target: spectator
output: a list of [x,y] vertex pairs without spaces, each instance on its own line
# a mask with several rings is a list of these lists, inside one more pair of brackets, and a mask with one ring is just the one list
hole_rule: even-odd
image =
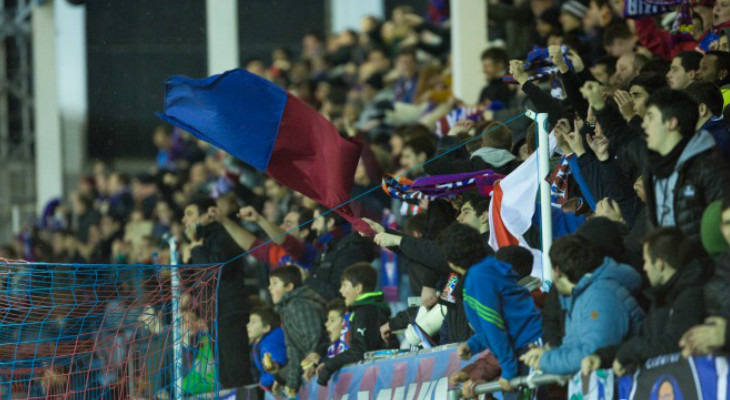
[[325,322],[325,328],[329,343],[326,343],[326,347],[322,346],[321,350],[308,354],[302,364],[304,378],[307,382],[317,373],[316,371],[322,358],[332,358],[345,351],[349,348],[348,338],[350,334],[349,313],[343,299],[336,299],[331,301],[327,305],[327,318]]
[[693,51],[684,51],[677,54],[672,60],[670,70],[667,76],[667,83],[671,89],[681,90],[687,88],[691,83],[697,79],[701,61],[703,57],[700,53]]
[[730,189],[730,174],[723,159],[714,151],[715,143],[711,135],[705,131],[694,134],[698,118],[698,107],[689,95],[682,92],[667,89],[655,92],[647,102],[647,112],[643,124],[646,133],[647,147],[649,151],[649,175],[645,178],[646,186],[648,214],[653,226],[676,226],[686,234],[689,240],[700,242],[700,224],[702,213],[709,203],[722,198]]
[[362,361],[366,352],[386,348],[392,348],[394,344],[383,342],[379,333],[380,326],[387,322],[390,315],[390,309],[384,299],[382,292],[375,292],[378,280],[378,275],[374,268],[368,263],[360,262],[349,267],[342,273],[342,281],[340,292],[349,311],[348,318],[344,323],[350,333],[346,335],[346,350],[326,360],[317,367],[318,384],[326,386],[331,375],[347,364]]
[[617,21],[606,27],[605,31],[603,33],[603,44],[607,53],[609,55],[618,59],[625,55],[633,54],[637,43],[637,38],[631,31],[624,21]]
[[[511,390],[508,381],[522,373],[528,373],[527,369],[518,362],[518,357],[526,352],[531,344],[539,344],[542,336],[541,319],[529,292],[518,284],[519,277],[509,264],[488,257],[479,233],[474,228],[461,224],[456,224],[444,231],[439,238],[439,242],[451,269],[466,277],[464,285],[464,306],[467,318],[474,329],[474,335],[465,343],[459,346],[459,353],[462,359],[470,359],[472,355],[488,349],[493,353],[499,362],[502,372],[499,380],[502,390],[506,392]],[[505,398],[517,398],[517,393],[505,393]]]
[[499,102],[504,106],[508,106],[515,94],[501,78],[507,73],[508,58],[506,53],[503,49],[497,48],[491,48],[484,51],[481,56],[482,70],[484,74],[487,84],[481,91],[479,97],[479,104],[486,105]]
[[705,81],[716,84],[722,90],[724,107],[730,103],[730,53],[723,51],[708,51],[703,57],[700,63],[700,67],[698,72],[699,78]]
[[644,315],[635,298],[641,286],[641,277],[632,267],[617,263],[611,259],[599,257],[588,240],[578,236],[566,236],[553,243],[550,253],[554,277],[553,283],[563,298],[567,314],[565,325],[565,335],[560,346],[556,348],[535,347],[520,358],[531,367],[551,374],[572,374],[580,370],[582,359],[602,347],[619,344],[629,336],[636,333]]
[[692,261],[693,244],[687,241],[683,233],[675,228],[661,228],[650,234],[644,241],[644,270],[648,276],[651,287],[648,293],[652,303],[637,336],[633,336],[621,345],[598,349],[596,353],[584,359],[582,363],[582,373],[588,373],[600,367],[607,368],[612,367],[618,377],[630,372],[650,358],[679,351],[679,340],[691,327],[702,322],[704,318],[703,282],[708,278],[704,267],[700,261]]
[[693,355],[702,355],[730,351],[730,329],[727,329],[727,322],[730,318],[730,199],[726,198],[710,205],[703,218],[703,244],[706,250],[715,256],[715,274],[705,287],[705,300],[710,317],[705,320],[704,324],[698,325],[689,330],[682,338],[679,343],[682,349],[682,354],[686,357]]
[[[482,127],[477,125],[478,131],[476,132],[482,139],[473,140],[481,145],[472,151],[468,160],[445,156],[431,161],[423,167],[425,172],[431,175],[451,174],[469,172],[474,172],[489,169],[501,174],[507,174],[519,166],[519,162],[510,151],[512,144],[512,134],[509,128],[497,121],[492,121]],[[449,131],[449,137],[456,136],[465,131],[470,129],[473,125],[470,120],[461,120]],[[442,143],[446,138],[441,138]]]
[[685,89],[686,91],[699,106],[698,112],[699,116],[697,124],[697,131],[705,130],[712,135],[725,160],[730,160],[730,125],[723,115],[723,98],[720,89],[712,83],[708,82],[695,82]]
[[318,236],[317,243],[319,250],[312,268],[310,277],[304,283],[313,289],[327,302],[337,297],[337,284],[340,280],[344,270],[351,265],[361,261],[370,262],[374,257],[373,246],[358,234],[350,231],[350,226],[338,215],[332,212],[322,215],[323,210],[315,210],[312,228]]
[[432,140],[427,137],[413,137],[404,143],[400,158],[400,164],[407,173],[408,177],[416,178],[423,175],[424,167],[424,163],[433,157],[436,150]]
[[418,64],[415,51],[411,50],[403,50],[398,54],[396,62],[396,69],[398,72],[398,79],[395,84],[394,90],[395,94],[395,100],[406,103],[412,103],[415,99],[418,80]]
[[241,249],[220,224],[214,220],[215,209],[213,200],[206,198],[193,200],[185,209],[183,220],[185,227],[185,234],[191,243],[183,248],[183,261],[192,264],[212,264],[225,263],[222,269],[216,302],[219,329],[218,334],[219,366],[221,384],[225,388],[238,387],[253,382],[250,373],[250,351],[245,333],[245,323],[248,318],[248,309],[245,293],[243,274],[244,270],[239,259],[231,261],[241,253]]
[[593,75],[596,81],[605,86],[609,85],[611,80],[614,75],[616,71],[616,59],[610,56],[603,56],[598,58],[592,67],[589,68],[590,73]]
[[264,390],[269,391],[272,389],[275,379],[272,373],[276,373],[279,369],[287,364],[286,344],[283,331],[280,326],[280,318],[273,310],[266,308],[252,309],[246,329],[249,341],[252,348],[252,359],[259,372],[259,384]]
[[618,57],[616,64],[616,71],[612,78],[612,83],[615,87],[622,88],[641,72],[641,68],[649,61],[646,57],[637,53],[632,52],[630,53],[626,53]]
[[285,395],[290,398],[294,398],[299,388],[303,370],[300,362],[309,354],[316,351],[322,338],[322,327],[324,322],[325,306],[324,301],[321,296],[307,286],[302,285],[302,277],[299,269],[292,266],[285,266],[271,272],[269,280],[269,291],[275,307],[281,318],[286,344],[287,365],[278,374],[284,387]]

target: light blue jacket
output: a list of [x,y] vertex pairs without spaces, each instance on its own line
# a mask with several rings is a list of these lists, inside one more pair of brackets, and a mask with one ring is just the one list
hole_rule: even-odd
[[561,302],[566,312],[565,336],[560,347],[544,353],[540,361],[540,367],[543,372],[553,374],[573,374],[580,370],[582,359],[605,346],[619,345],[627,338],[637,332],[644,317],[644,313],[635,298],[641,288],[641,278],[638,272],[630,266],[618,263],[609,257],[592,273],[585,275],[573,289],[571,296],[561,296]]

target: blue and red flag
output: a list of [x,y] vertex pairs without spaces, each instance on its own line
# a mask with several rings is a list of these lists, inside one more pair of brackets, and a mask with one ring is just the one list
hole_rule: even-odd
[[[193,79],[182,76],[171,76],[166,83],[165,112],[157,114],[160,118],[229,153],[244,162],[265,173],[287,187],[299,192],[328,208],[335,208],[348,201],[361,151],[360,145],[341,137],[334,126],[315,110],[294,96],[270,82],[243,69],[235,69],[230,71],[203,79]],[[357,230],[370,233],[369,227],[352,213],[347,205],[334,210],[352,223]]]

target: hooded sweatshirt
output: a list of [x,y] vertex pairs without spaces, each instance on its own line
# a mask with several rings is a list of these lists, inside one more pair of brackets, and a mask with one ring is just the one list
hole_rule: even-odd
[[542,320],[540,312],[536,309],[530,292],[518,284],[519,277],[510,265],[489,256],[469,269],[465,278],[464,295],[464,308],[468,319],[475,332],[467,343],[473,355],[487,348],[495,355],[502,369],[502,377],[508,380],[518,375],[518,359],[520,351],[526,349],[528,345],[537,341],[542,337]]
[[348,315],[349,321],[345,321],[343,325],[349,324],[349,328],[345,338],[346,343],[350,348],[324,361],[325,367],[318,375],[318,384],[326,386],[331,375],[346,365],[362,361],[366,352],[372,351],[384,348],[393,348],[392,344],[383,342],[380,333],[380,327],[387,322],[391,312],[389,307],[385,300],[382,292],[368,292],[360,296],[348,308]]
[[607,256],[602,264],[594,271],[583,276],[573,289],[570,296],[561,296],[561,303],[566,311],[565,336],[560,347],[545,352],[540,360],[540,368],[543,372],[551,374],[573,374],[580,370],[582,359],[600,348],[620,344],[628,337],[637,333],[640,325],[644,318],[644,313],[635,298],[641,288],[641,276],[632,266],[618,263]]

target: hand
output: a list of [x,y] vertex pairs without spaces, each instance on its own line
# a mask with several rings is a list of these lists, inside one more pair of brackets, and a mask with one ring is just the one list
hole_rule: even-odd
[[586,140],[589,146],[596,156],[599,161],[604,162],[608,160],[610,156],[609,151],[610,140],[601,134],[597,133],[593,135],[587,135]]
[[581,371],[582,375],[588,375],[600,368],[600,358],[596,355],[589,355],[582,360],[581,365]]
[[498,381],[499,384],[501,389],[503,392],[507,392],[512,391],[512,388],[508,380],[502,377],[500,377]]
[[458,384],[466,381],[469,380],[469,375],[465,372],[461,371],[457,371],[453,373],[452,373],[450,377],[449,378],[449,384],[450,386],[454,386],[458,385]]
[[386,343],[391,334],[391,329],[389,325],[389,321],[380,327],[380,331],[381,337]]
[[521,86],[525,84],[528,80],[529,76],[524,70],[524,65],[523,61],[519,60],[511,60],[509,65],[509,69],[510,73],[513,77]]
[[457,136],[462,133],[467,133],[474,125],[474,121],[467,119],[462,119],[452,126],[447,135],[448,136]]
[[571,62],[573,66],[575,73],[578,73],[582,72],[585,68],[585,66],[582,59],[575,50],[571,49],[568,54],[567,57]]
[[198,241],[196,233],[197,229],[197,225],[195,224],[187,224],[184,231],[185,235],[188,239],[190,243],[194,243]]
[[475,387],[479,384],[483,382],[481,381],[474,381],[470,379],[469,378],[462,386],[462,396],[468,399],[475,398],[478,396],[474,393]]
[[385,228],[380,224],[367,218],[362,218],[363,221],[367,223],[370,227],[376,234],[385,232]]
[[272,386],[271,392],[276,396],[279,396],[282,392],[284,388],[284,386],[282,385],[277,381],[276,380]]
[[614,360],[612,368],[616,376],[620,377],[626,374],[626,370],[624,366],[616,359],[617,360]]
[[286,386],[284,390],[284,395],[289,399],[293,399],[297,397],[297,389]]
[[247,206],[239,209],[239,213],[238,214],[241,219],[248,222],[252,222],[258,224],[262,217],[256,210],[256,209],[251,206]]
[[435,288],[428,287],[423,285],[421,293],[421,302],[423,306],[429,309],[436,305],[438,301],[438,297]]
[[467,343],[461,343],[457,349],[457,353],[462,360],[469,360],[473,357],[471,350],[468,345]]
[[395,247],[400,245],[403,236],[395,235],[391,234],[383,232],[384,233],[379,233],[375,236],[374,241],[378,246],[385,247]]
[[598,216],[607,218],[613,221],[625,224],[619,204],[615,201],[607,197],[598,202],[596,205],[595,215]]
[[552,45],[548,47],[548,52],[553,64],[558,67],[558,68],[561,73],[565,73],[569,71],[569,67],[565,61],[562,50],[562,46],[558,45]]
[[303,369],[303,373],[302,377],[306,382],[310,382],[312,378],[316,375],[316,369],[314,365],[311,366]]
[[705,320],[705,324],[694,327],[684,334],[679,343],[684,357],[688,357],[692,355],[705,355],[716,351],[726,345],[725,341],[727,325],[727,319],[720,317],[710,317]]
[[566,133],[564,137],[566,141],[572,150],[578,157],[582,156],[586,152],[582,137],[580,131],[578,120],[574,121],[574,129]]
[[546,350],[545,348],[541,347],[534,347],[526,353],[519,358],[525,364],[531,368],[536,369],[534,370],[539,370],[540,365],[540,361],[542,356]]
[[628,92],[620,90],[614,91],[614,99],[616,102],[622,115],[627,122],[634,116],[634,108],[633,101],[630,94]]
[[594,81],[587,81],[580,90],[582,95],[589,103],[594,109],[598,111],[602,110],[605,106],[605,102],[601,93],[601,87],[599,83]]

